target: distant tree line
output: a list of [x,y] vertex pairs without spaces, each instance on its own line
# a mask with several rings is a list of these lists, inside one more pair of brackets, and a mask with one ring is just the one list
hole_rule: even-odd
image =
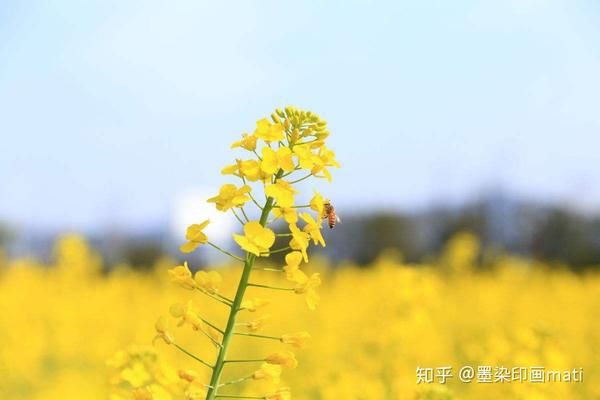
[[[479,237],[483,248],[506,252],[543,261],[552,265],[564,265],[576,271],[600,267],[600,216],[580,213],[561,206],[521,202],[499,195],[492,196],[457,207],[442,206],[429,208],[423,211],[411,213],[385,211],[349,214],[344,211],[343,222],[331,230],[324,225],[324,235],[327,241],[327,249],[321,253],[335,262],[350,261],[362,266],[369,266],[384,250],[395,249],[408,262],[422,262],[440,254],[448,240],[458,232],[470,232]],[[173,246],[169,247],[165,234],[152,237],[120,239],[117,253],[112,246],[111,258],[124,261],[137,268],[145,268],[167,252],[171,252],[175,259],[181,259],[181,255]],[[201,265],[206,262],[200,253],[192,256],[196,265]],[[286,245],[286,238],[278,238],[275,248]]]
[[[503,251],[543,261],[552,265],[564,265],[576,271],[592,268],[600,268],[600,216],[578,212],[563,206],[538,204],[519,201],[497,194],[460,206],[453,207],[445,206],[431,207],[419,212],[375,211],[363,212],[337,208],[344,220],[332,230],[323,225],[327,247],[323,254],[334,262],[349,261],[364,266],[370,265],[384,250],[393,249],[402,254],[403,259],[408,262],[422,262],[439,255],[450,237],[459,232],[469,232],[478,236],[484,249],[491,253]],[[184,259],[167,231],[158,228],[147,231],[144,235],[106,232],[91,238],[92,245],[102,251],[106,269],[118,263],[125,263],[139,269],[146,269],[167,254],[180,261]],[[49,254],[55,237],[42,236],[29,241],[20,254]],[[12,244],[19,245],[19,235],[5,225],[0,224],[0,248],[10,249]],[[201,266],[210,263],[204,251],[185,256],[193,265]],[[275,248],[286,246],[288,238],[278,238]],[[283,252],[278,260],[283,261]]]
[[581,213],[559,206],[551,206],[513,201],[500,196],[485,199],[458,207],[434,207],[418,213],[378,212],[344,217],[344,224],[328,235],[327,253],[337,260],[347,259],[362,265],[369,265],[384,249],[393,248],[399,250],[407,262],[417,262],[439,253],[449,238],[457,232],[466,231],[478,235],[484,248],[491,248],[529,257],[553,264],[564,264],[575,270],[600,267],[600,216]]

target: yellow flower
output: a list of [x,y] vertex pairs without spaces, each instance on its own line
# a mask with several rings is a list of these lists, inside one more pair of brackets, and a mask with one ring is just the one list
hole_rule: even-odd
[[[323,145],[319,148],[318,160],[313,167],[311,171],[314,176],[318,178],[326,178],[330,183],[332,179],[330,171],[326,168],[332,166],[340,168],[340,164],[335,160],[335,153]],[[317,175],[322,171],[323,175]]]
[[300,230],[295,224],[290,224],[289,227],[292,234],[292,238],[289,243],[289,245],[293,250],[300,251],[302,255],[305,262],[309,262],[308,261],[307,249],[309,245],[309,234]]
[[302,348],[311,337],[311,335],[307,332],[299,332],[297,333],[283,334],[281,337],[281,342],[285,344],[289,344],[297,348]]
[[226,184],[221,187],[219,191],[219,195],[208,199],[207,202],[216,204],[216,208],[221,211],[226,211],[233,207],[237,207],[241,206],[245,203],[251,199],[247,194],[251,191],[251,187],[247,185],[242,186],[238,189],[234,184]]
[[239,147],[241,147],[249,151],[253,151],[256,149],[257,141],[257,137],[253,135],[248,135],[247,133],[243,133],[242,136],[242,140],[235,142],[231,145],[231,149]]
[[220,332],[219,332],[211,326],[204,322],[194,307],[191,300],[185,305],[178,303],[172,304],[169,310],[171,315],[175,318],[181,318],[177,326],[181,326],[186,323],[190,324],[190,325],[194,331],[200,330],[209,335],[213,340],[218,341],[220,340]]
[[169,332],[168,331],[166,319],[164,317],[160,317],[155,324],[155,329],[157,333],[153,340],[153,345],[157,339],[162,339],[165,343],[169,344],[173,344],[173,338]]
[[218,288],[222,281],[222,277],[218,272],[214,271],[198,271],[194,276],[194,280],[199,288],[204,290],[209,293],[213,293],[213,294],[218,292]]
[[233,234],[234,240],[239,244],[241,248],[257,256],[266,255],[271,247],[275,241],[275,235],[273,231],[264,227],[257,221],[250,221],[244,225],[244,235]]
[[304,232],[308,233],[313,241],[314,244],[321,244],[324,248],[326,245],[321,233],[321,223],[314,220],[311,215],[307,213],[304,213],[299,216],[306,222],[304,229],[303,227]]
[[291,393],[290,389],[286,387],[287,388],[279,388],[276,392],[269,394],[265,395],[265,400],[291,400]]
[[294,290],[296,294],[306,294],[306,302],[310,310],[315,310],[320,298],[315,289],[321,284],[320,275],[319,273],[314,273],[305,281],[297,284]]
[[270,383],[279,384],[282,367],[280,365],[276,365],[265,363],[263,363],[259,370],[255,371],[252,376],[252,379],[257,380],[264,380]]
[[[315,177],[322,178],[326,178],[331,182],[331,175],[327,168],[328,167],[340,167],[340,165],[335,158],[335,153],[320,142],[321,143],[313,143],[310,145],[305,144],[303,145],[294,146],[293,152],[298,157],[299,166],[303,169],[311,170],[311,172]],[[313,153],[312,148],[316,145],[320,147],[317,154]],[[320,172],[324,175],[319,175]]]
[[235,175],[246,179],[249,181],[253,181],[264,180],[268,177],[264,173],[260,168],[260,163],[256,160],[241,160],[237,159],[235,164],[227,166],[222,169],[221,173],[225,175]]
[[285,260],[286,264],[283,268],[286,274],[286,278],[290,281],[297,283],[304,282],[307,278],[305,274],[299,268],[300,264],[303,260],[303,256],[301,252],[297,251],[293,251],[285,255]]
[[283,180],[279,180],[274,184],[270,184],[265,187],[265,193],[266,195],[274,198],[280,207],[288,208],[294,205],[294,198],[295,194],[300,193],[288,182]]
[[240,172],[239,174],[241,160],[237,159],[236,160],[236,164],[229,165],[225,167],[221,170],[221,174],[226,175],[233,175],[240,176]]
[[148,388],[137,388],[133,390],[133,399],[136,400],[152,400],[153,396],[151,392]]
[[275,353],[271,354],[265,358],[265,361],[270,364],[274,364],[279,365],[292,369],[296,368],[298,364],[297,360],[294,354],[290,351],[282,351]]
[[320,147],[318,156],[321,160],[322,165],[327,166],[332,166],[338,168],[342,166],[336,161],[335,157],[335,153],[324,145]]
[[175,318],[180,318],[180,321],[178,322],[178,326],[181,326],[186,323],[190,324],[194,330],[199,330],[202,325],[202,321],[193,307],[192,301],[190,299],[185,306],[181,303],[176,303],[172,305],[169,310],[171,315]]
[[187,228],[186,235],[186,239],[188,242],[180,246],[180,250],[185,253],[193,252],[196,248],[202,244],[207,243],[208,239],[205,233],[203,233],[203,229],[209,224],[209,219],[199,224],[195,224],[191,225]]
[[240,163],[240,175],[250,181],[255,181],[264,180],[266,177],[260,168],[260,163],[256,160],[247,160]]
[[325,201],[321,195],[317,192],[316,193],[316,190],[314,195],[310,201],[310,208],[315,211],[316,211],[318,218],[322,218],[324,214],[324,207]]
[[295,208],[290,208],[276,207],[272,209],[273,214],[275,218],[280,218],[283,216],[284,220],[288,223],[293,224],[297,223],[298,219],[297,213]]
[[264,314],[256,319],[247,323],[247,329],[252,332],[258,331],[259,330],[264,326],[267,320],[271,318],[270,314]]
[[244,300],[241,305],[241,308],[250,312],[254,312],[258,309],[263,307],[270,303],[270,301],[265,299],[255,298],[253,299]]
[[315,166],[320,164],[321,160],[318,155],[313,153],[309,145],[298,145],[293,147],[293,151],[294,155],[298,158],[299,166],[303,169],[312,170]]
[[262,150],[261,170],[267,174],[272,175],[276,173],[280,169],[289,172],[293,171],[295,167],[292,157],[292,151],[287,147],[281,147],[276,151],[268,147],[264,147]]
[[256,129],[253,134],[266,142],[275,142],[283,140],[284,134],[284,127],[279,123],[272,124],[266,117],[256,122]]
[[181,286],[186,289],[191,290],[196,289],[197,285],[196,281],[192,278],[192,274],[188,267],[187,262],[184,262],[184,265],[175,267],[167,271],[170,277],[172,282]]

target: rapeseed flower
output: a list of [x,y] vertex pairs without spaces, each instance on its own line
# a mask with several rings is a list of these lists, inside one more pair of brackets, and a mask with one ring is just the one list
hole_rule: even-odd
[[321,284],[320,273],[314,273],[308,278],[304,281],[297,284],[294,290],[296,294],[306,294],[306,302],[310,310],[314,310],[318,304],[319,300],[319,296],[315,289]]
[[255,332],[261,329],[271,317],[271,315],[269,314],[264,314],[256,319],[251,321],[247,323],[246,324],[248,331],[253,332]]
[[319,244],[324,247],[326,246],[324,239],[321,233],[322,224],[319,219],[319,222],[315,221],[311,215],[307,213],[303,213],[299,216],[307,223],[303,228],[304,232],[308,233],[314,244]]
[[258,380],[263,380],[269,383],[279,384],[280,380],[280,376],[282,371],[282,367],[280,365],[276,365],[267,363],[262,363],[260,369],[254,372],[251,379]]
[[216,207],[219,211],[226,211],[233,207],[239,207],[251,199],[247,194],[251,191],[251,187],[247,185],[244,185],[238,189],[234,184],[226,184],[221,187],[217,196],[208,199],[207,202],[211,203],[215,203]]
[[[308,276],[299,268],[302,262],[308,262],[308,248],[311,243],[325,247],[325,241],[321,233],[321,222],[325,209],[325,202],[320,194],[316,192],[308,205],[295,205],[296,196],[300,194],[294,185],[312,177],[331,177],[328,168],[339,166],[332,151],[326,148],[324,141],[328,134],[326,123],[318,115],[287,106],[284,110],[277,109],[271,116],[272,122],[265,118],[258,120],[252,136],[246,133],[230,147],[245,149],[257,158],[239,159],[222,169],[221,174],[235,176],[241,179],[240,187],[230,182],[221,186],[217,195],[207,200],[222,212],[231,211],[243,228],[243,234],[233,233],[233,239],[246,254],[238,255],[239,250],[231,252],[209,241],[204,231],[209,221],[189,226],[186,232],[186,243],[181,246],[182,252],[189,253],[206,243],[244,265],[238,286],[232,298],[221,292],[222,276],[215,271],[199,271],[193,276],[186,262],[169,270],[171,281],[188,290],[196,290],[229,308],[227,320],[216,323],[199,312],[191,302],[172,304],[169,311],[179,325],[190,325],[194,331],[201,331],[217,351],[216,359],[207,361],[174,342],[162,318],[156,324],[156,338],[168,343],[211,370],[210,381],[204,385],[198,376],[181,372],[177,376],[188,400],[211,400],[229,396],[220,393],[221,387],[236,384],[249,379],[266,381],[271,384],[279,384],[282,367],[295,368],[298,362],[291,351],[274,352],[263,359],[226,359],[226,352],[232,339],[237,336],[245,336],[250,340],[274,340],[298,348],[303,347],[310,337],[307,332],[285,333],[277,336],[255,332],[262,330],[270,315],[264,314],[248,322],[237,322],[238,313],[242,311],[255,312],[269,303],[268,299],[258,298],[244,299],[244,294],[249,286],[261,290],[276,290],[306,295],[306,302],[311,310],[316,307],[319,297],[315,290],[320,284],[319,273]],[[255,258],[286,252],[284,268],[260,268],[283,273],[292,286],[282,287],[256,282],[253,272]],[[222,384],[221,375],[226,363],[239,362],[246,363],[264,361],[260,368],[250,375]],[[281,388],[260,398],[274,400],[290,400],[290,389]],[[290,231],[276,234],[268,226],[278,219],[283,219],[288,225]],[[252,192],[251,182],[262,183],[265,199],[262,206]],[[276,236],[289,237],[289,246],[273,249]],[[250,219],[245,206],[254,204],[260,216],[254,220]],[[316,220],[310,214],[297,212],[303,208],[309,208],[317,212]],[[304,223],[302,230],[297,225],[300,217]],[[304,174],[300,178],[294,174]]]
[[203,230],[209,223],[209,219],[199,224],[195,224],[191,225],[187,228],[186,235],[186,240],[189,240],[184,245],[180,246],[180,250],[185,253],[189,253],[192,252],[201,245],[207,243],[208,239],[206,235]]
[[316,190],[314,195],[311,199],[309,204],[311,209],[317,212],[317,218],[322,218],[324,214],[325,206],[325,201],[321,195],[317,192],[316,193]]
[[297,212],[295,208],[274,207],[272,213],[273,211],[273,216],[277,219],[283,217],[283,218],[286,222],[290,224],[294,224],[298,222],[298,217]]
[[153,344],[156,340],[161,339],[167,344],[173,344],[173,339],[172,335],[168,331],[166,319],[164,317],[160,317],[155,324],[156,335],[153,341]]
[[303,259],[302,253],[298,251],[294,251],[287,254],[286,253],[285,260],[286,263],[282,270],[286,273],[287,280],[297,283],[300,283],[306,281],[307,277],[299,268],[300,265]]
[[242,135],[242,139],[239,141],[235,142],[231,145],[231,149],[233,149],[239,147],[243,148],[249,151],[256,151],[257,141],[258,138],[254,135],[248,135],[247,133],[243,133]]
[[278,206],[286,208],[293,206],[294,202],[294,196],[299,193],[289,182],[282,180],[278,180],[276,183],[267,185],[265,188],[265,193],[266,195],[274,198]]
[[306,342],[312,337],[308,332],[304,332],[290,333],[281,335],[281,341],[282,343],[291,345],[297,348],[301,348],[305,346]]
[[188,290],[192,290],[198,287],[196,281],[192,278],[192,274],[188,266],[188,262],[184,262],[184,264],[173,268],[167,271],[170,277],[172,282]]
[[254,298],[252,299],[244,300],[242,303],[241,308],[246,310],[250,312],[254,312],[258,310],[260,308],[264,307],[270,303],[270,301],[266,299],[258,298]]
[[257,256],[268,255],[269,250],[275,241],[275,235],[273,231],[268,228],[263,227],[258,221],[252,221],[244,224],[244,235],[233,234],[233,236],[235,241],[239,244],[241,248]]
[[287,172],[294,171],[295,167],[292,157],[292,151],[287,147],[281,147],[275,151],[269,147],[264,147],[262,150],[262,160],[260,165],[263,172],[269,175],[275,174],[280,169]]
[[277,142],[283,140],[284,132],[284,128],[281,124],[277,123],[271,123],[266,117],[256,122],[256,128],[254,132],[254,136],[267,142]]
[[289,351],[282,351],[274,353],[267,356],[265,359],[266,363],[280,365],[287,368],[292,369],[296,368],[298,364],[297,360],[293,352]]
[[181,303],[176,303],[172,305],[169,310],[171,315],[175,318],[179,318],[180,319],[177,325],[181,326],[187,323],[195,330],[199,330],[202,325],[202,321],[199,317],[196,310],[194,309],[192,301],[190,299],[185,306]]
[[290,224],[289,227],[292,237],[289,243],[290,248],[294,250],[298,251],[303,255],[304,262],[308,262],[308,258],[307,249],[309,245],[309,241],[310,237],[308,233],[302,231],[294,224]]
[[213,294],[219,292],[219,287],[222,281],[221,275],[216,271],[198,271],[194,276],[194,281],[196,282],[197,288],[201,289],[209,293]]

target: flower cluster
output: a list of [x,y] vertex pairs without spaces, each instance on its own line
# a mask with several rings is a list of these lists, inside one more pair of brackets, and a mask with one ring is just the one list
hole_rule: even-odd
[[[331,182],[331,168],[340,166],[336,160],[334,152],[326,146],[325,142],[329,135],[326,123],[316,114],[289,107],[273,112],[270,120],[266,118],[258,120],[253,134],[243,133],[241,139],[232,144],[231,149],[241,149],[245,155],[223,169],[222,174],[236,178],[237,182],[224,184],[216,195],[207,201],[223,212],[231,211],[242,226],[242,232],[233,234],[233,239],[239,246],[242,254],[235,254],[210,241],[204,230],[209,224],[208,220],[189,226],[186,233],[186,241],[180,248],[183,253],[191,253],[202,245],[208,244],[244,264],[241,278],[235,295],[230,297],[220,292],[221,277],[217,271],[199,271],[193,274],[186,263],[169,270],[170,280],[185,289],[200,292],[227,306],[229,312],[226,326],[220,327],[202,317],[191,301],[186,304],[176,303],[170,307],[170,315],[178,321],[178,326],[186,325],[206,336],[215,345],[216,359],[210,362],[196,356],[181,346],[170,331],[163,317],[156,324],[156,339],[172,345],[212,370],[210,381],[204,384],[193,399],[227,397],[227,386],[250,380],[261,380],[275,385],[273,391],[259,398],[271,400],[284,400],[292,398],[288,387],[279,386],[282,368],[294,368],[298,365],[294,353],[288,350],[273,352],[260,359],[244,360],[227,359],[227,351],[234,335],[245,335],[260,339],[277,341],[295,348],[302,348],[311,337],[307,332],[285,333],[278,335],[258,334],[271,315],[263,314],[248,322],[236,322],[239,312],[255,312],[268,306],[269,300],[261,298],[244,299],[247,287],[283,291],[304,296],[308,308],[314,310],[319,303],[318,287],[321,281],[318,273],[307,275],[301,266],[309,261],[308,250],[310,244],[326,246],[321,230],[328,202],[316,191],[306,204],[297,202],[300,194],[297,184],[310,178],[321,178]],[[278,273],[289,283],[285,286],[277,287],[250,281],[255,259],[285,252],[285,264],[268,270]],[[260,363],[257,370],[248,375],[229,382],[221,382],[222,371],[228,363]],[[268,226],[283,222],[287,229],[277,234]],[[273,249],[278,237],[288,242],[282,248]],[[257,199],[263,197],[267,200],[262,205]]]

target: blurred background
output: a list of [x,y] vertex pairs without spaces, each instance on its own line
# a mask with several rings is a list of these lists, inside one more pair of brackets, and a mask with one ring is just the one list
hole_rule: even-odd
[[[469,275],[474,297],[486,287],[502,299],[510,299],[509,288],[534,287],[539,295],[554,287],[559,297],[545,299],[568,315],[576,307],[580,314],[567,333],[562,330],[567,320],[519,325],[517,336],[539,340],[520,360],[545,361],[534,354],[561,353],[567,365],[583,360],[597,373],[598,364],[585,350],[563,348],[564,342],[585,335],[587,350],[600,344],[596,325],[589,325],[599,285],[600,245],[600,112],[600,3],[593,1],[510,0],[389,2],[357,1],[303,2],[229,1],[2,1],[0,9],[0,269],[2,309],[30,310],[51,294],[59,303],[38,314],[24,312],[0,316],[0,326],[23,326],[1,337],[4,343],[17,343],[25,337],[32,356],[17,369],[12,353],[0,353],[5,398],[51,398],[77,379],[68,374],[99,373],[107,356],[130,341],[148,341],[156,314],[143,306],[151,294],[138,295],[131,288],[164,280],[166,267],[185,258],[178,250],[187,225],[211,217],[210,237],[230,247],[235,220],[220,214],[204,202],[227,180],[218,171],[233,160],[229,145],[275,108],[290,105],[317,112],[328,121],[332,134],[328,142],[343,167],[334,172],[334,182],[303,185],[306,194],[318,188],[334,205],[343,223],[325,234],[328,244],[319,263],[341,268],[340,276],[364,273],[373,278],[365,296],[376,296],[384,278],[379,268],[401,268],[446,271],[432,278],[415,278],[404,270],[397,279],[432,279],[424,296],[456,287],[447,270],[490,271],[509,264],[521,271],[546,271],[520,286],[510,279],[504,288]],[[73,290],[80,278],[55,286],[56,293],[44,293],[41,271],[65,264],[97,271],[139,270],[116,289],[97,289],[141,312],[138,331],[123,330],[92,355],[62,363],[61,353],[47,351],[50,334],[34,336],[27,327],[55,330],[47,315],[88,295]],[[414,368],[420,362],[419,355],[394,371],[406,379],[397,389],[388,375],[372,397],[339,391],[356,376],[336,377],[338,388],[301,392],[308,398],[412,398]],[[442,310],[418,309],[413,339],[417,342]],[[468,347],[455,355],[427,358],[432,361],[480,359],[481,351]],[[207,251],[189,258],[197,267],[222,263],[217,254]],[[561,398],[598,398],[597,382]],[[65,332],[83,329],[72,321],[90,321],[74,314],[61,316]],[[104,324],[111,319],[98,295],[96,319]],[[437,388],[422,398],[451,398],[452,392]],[[484,398],[492,394],[471,393],[463,387],[455,390],[463,398]],[[540,389],[513,398],[554,398]],[[551,346],[542,341],[555,329],[565,334]],[[508,334],[498,342],[513,344],[519,341]],[[162,291],[152,303],[158,305],[170,292]],[[480,324],[488,328],[498,321],[491,316]],[[411,323],[392,313],[403,329]],[[34,291],[38,297],[23,299],[21,293]],[[341,358],[336,365],[355,365]],[[508,320],[514,309],[503,309]],[[341,286],[332,302],[344,294]],[[34,368],[40,376],[26,376]]]

